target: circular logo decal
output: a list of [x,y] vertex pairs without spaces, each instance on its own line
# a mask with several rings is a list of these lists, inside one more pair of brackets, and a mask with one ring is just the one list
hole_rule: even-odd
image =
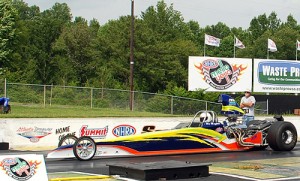
[[200,73],[204,75],[204,80],[212,87],[218,90],[223,90],[227,89],[233,85],[238,81],[238,78],[241,73],[247,67],[243,68],[241,67],[243,66],[235,66],[237,65],[232,66],[231,64],[226,61],[222,59],[206,59],[201,63],[199,67],[195,66],[200,70]]
[[133,126],[129,125],[118,125],[120,126],[115,126],[117,127],[113,128],[112,132],[114,136],[118,137],[121,136],[125,136],[134,135],[136,133],[136,129]]
[[40,164],[41,163],[33,162],[28,163],[25,159],[18,157],[14,157],[16,158],[7,158],[3,159],[0,165],[6,172],[6,174],[16,180],[21,181],[25,181],[30,179],[36,172],[36,166]]

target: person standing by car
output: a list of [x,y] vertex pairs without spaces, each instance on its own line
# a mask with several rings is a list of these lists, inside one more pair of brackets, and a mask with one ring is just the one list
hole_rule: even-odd
[[249,89],[248,88],[245,92],[245,96],[242,97],[240,104],[241,109],[243,109],[245,113],[243,117],[243,123],[246,124],[250,121],[253,120],[254,120],[254,108],[256,101],[254,97],[254,96],[251,95],[251,90]]

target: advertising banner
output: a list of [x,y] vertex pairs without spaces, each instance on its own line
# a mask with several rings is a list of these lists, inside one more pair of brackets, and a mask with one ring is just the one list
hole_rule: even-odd
[[0,180],[3,181],[27,181],[25,180],[32,181],[47,181],[48,179],[43,155],[39,155],[32,154],[28,155],[1,155],[0,158]]
[[300,93],[300,63],[293,61],[279,60],[254,59],[254,92],[266,92],[273,93],[271,92],[284,93]]
[[189,56],[189,76],[188,74],[189,89],[190,91],[194,91],[198,89],[205,89],[206,91],[223,92],[243,92],[247,89],[252,89],[252,59],[232,58],[223,58],[203,57]]
[[[83,136],[89,136],[95,139],[100,139],[113,138],[138,134],[158,130],[170,129],[176,127],[184,118],[136,118],[64,118],[10,118],[0,119],[0,133],[2,132],[2,136],[0,135],[1,141],[9,142],[9,148],[19,150],[51,150],[59,146],[71,143],[69,137],[74,140]],[[187,121],[191,121],[189,117]]]

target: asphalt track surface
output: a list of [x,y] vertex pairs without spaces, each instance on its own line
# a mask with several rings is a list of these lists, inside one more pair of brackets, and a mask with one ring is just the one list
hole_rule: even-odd
[[[236,161],[255,160],[272,159],[281,158],[296,157],[300,157],[300,144],[299,141],[293,151],[287,152],[275,152],[268,148],[262,151],[231,152],[221,153],[204,153],[198,154],[180,155],[158,156],[137,157],[117,158],[95,158],[89,161],[79,161],[75,159],[46,159],[46,165],[48,173],[59,172],[64,172],[71,171],[82,172],[96,174],[108,174],[108,164],[121,163],[125,163],[127,164],[134,163],[157,162],[174,160],[179,161],[198,163],[210,163],[219,162]],[[199,178],[193,179],[182,179],[179,181],[186,180],[200,180],[213,181],[217,180],[224,181],[237,181],[246,180],[248,179],[236,178],[222,175],[212,174],[208,177]],[[31,153],[40,154],[44,154],[46,158],[47,152],[31,152],[9,151],[0,151],[0,154],[27,154]]]

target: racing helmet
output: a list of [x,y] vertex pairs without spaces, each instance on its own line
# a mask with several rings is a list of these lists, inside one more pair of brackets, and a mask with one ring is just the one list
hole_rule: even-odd
[[206,112],[204,112],[200,114],[200,122],[211,122],[212,121],[212,117],[210,113]]

